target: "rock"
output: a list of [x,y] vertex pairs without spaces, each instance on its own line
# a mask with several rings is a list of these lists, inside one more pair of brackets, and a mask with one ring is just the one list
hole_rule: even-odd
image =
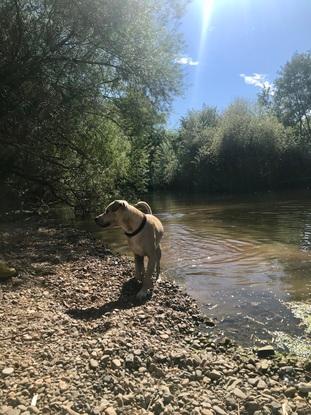
[[12,374],[13,374],[14,370],[15,369],[11,367],[7,367],[3,369],[2,372],[3,375],[8,376]]
[[112,367],[116,369],[117,369],[121,368],[122,364],[121,360],[119,359],[113,359],[112,362]]
[[279,374],[282,376],[289,375],[287,376],[293,375],[295,374],[295,370],[293,366],[284,366],[279,369]]
[[90,360],[89,364],[92,369],[94,369],[98,368],[99,364],[99,363],[98,361],[94,359],[90,359]]
[[267,388],[267,386],[266,382],[261,379],[260,378],[256,386],[258,388],[256,389],[262,390]]
[[216,370],[211,370],[213,371],[208,371],[204,374],[212,380],[219,380],[222,376],[222,374],[220,372]]
[[196,371],[195,369],[195,375],[196,379],[201,379],[202,377],[202,371],[197,369]]
[[272,356],[275,354],[274,348],[270,345],[266,345],[268,346],[261,347],[256,350],[256,353],[259,358],[264,358]]
[[128,368],[130,368],[134,367],[134,354],[127,354],[125,358],[125,366]]
[[269,409],[271,410],[272,414],[276,414],[274,415],[280,414],[282,409],[282,405],[278,402],[274,401],[272,403],[268,404]]
[[155,415],[159,415],[164,411],[165,407],[163,401],[160,399],[156,401],[156,402],[153,406],[153,412]]
[[153,375],[154,373],[154,376],[158,378],[162,378],[165,377],[165,372],[159,367],[153,363],[149,365],[149,370]]
[[311,383],[299,383],[297,386],[299,392],[303,394],[306,394],[311,393]]
[[253,414],[257,411],[260,410],[262,405],[259,402],[251,400],[252,401],[246,401],[245,404],[245,408],[248,414],[252,415]]
[[70,415],[79,415],[79,413],[73,410],[71,407],[67,406],[62,406],[62,409],[67,413]]
[[285,391],[284,393],[287,397],[292,398],[294,397],[297,391],[295,387],[288,387]]
[[111,406],[110,406],[106,408],[104,414],[107,415],[117,415],[117,413],[113,407]]
[[17,408],[8,407],[8,408],[5,413],[5,415],[19,415],[21,414],[21,410]]
[[227,414],[223,409],[216,405],[215,404],[212,408],[215,412],[216,414],[221,415],[227,415]]
[[244,400],[245,400],[247,396],[246,396],[244,392],[242,392],[239,388],[235,388],[232,393],[238,398]]
[[9,267],[4,261],[0,261],[0,280],[2,279],[4,280],[12,277],[17,276],[17,272],[15,268]]
[[257,378],[248,378],[248,383],[253,386],[257,385],[258,381],[259,383],[260,378],[256,377]]
[[59,389],[62,391],[66,391],[69,387],[69,385],[65,382],[61,380],[59,383]]

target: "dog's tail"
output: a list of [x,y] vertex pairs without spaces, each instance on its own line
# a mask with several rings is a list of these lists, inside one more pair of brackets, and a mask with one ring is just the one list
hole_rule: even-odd
[[152,214],[152,212],[151,208],[148,203],[143,201],[141,201],[137,202],[134,206],[136,208],[143,212],[143,213],[148,214]]

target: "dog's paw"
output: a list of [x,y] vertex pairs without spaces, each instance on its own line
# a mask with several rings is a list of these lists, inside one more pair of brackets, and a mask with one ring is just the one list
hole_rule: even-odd
[[148,290],[142,289],[137,293],[136,298],[139,302],[142,302],[146,300],[150,297],[150,292]]

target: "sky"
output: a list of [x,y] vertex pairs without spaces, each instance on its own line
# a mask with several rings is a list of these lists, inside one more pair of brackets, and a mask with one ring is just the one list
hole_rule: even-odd
[[273,87],[273,82],[282,66],[289,61],[295,52],[311,51],[311,0],[193,0],[188,6],[180,26],[180,31],[183,35],[185,43],[184,53],[176,60],[182,67],[185,82],[184,95],[174,100],[168,124],[172,128],[178,127],[179,121],[190,109],[201,109],[203,105],[210,105],[222,110],[235,99],[240,97],[254,101],[263,85]]

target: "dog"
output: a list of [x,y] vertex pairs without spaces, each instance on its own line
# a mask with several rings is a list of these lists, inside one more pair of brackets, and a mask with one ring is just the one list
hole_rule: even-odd
[[[138,282],[142,283],[142,287],[137,294],[137,299],[141,301],[147,298],[148,294],[152,291],[153,287],[152,275],[155,273],[158,279],[160,272],[161,248],[160,243],[164,233],[163,225],[159,219],[153,215],[150,206],[145,202],[137,202],[136,207],[123,200],[115,200],[107,206],[104,212],[95,218],[95,222],[103,228],[115,225],[120,226],[123,230],[127,238],[129,247],[134,254],[135,260],[135,277]],[[148,259],[147,269],[145,273],[144,260],[145,255]]]

